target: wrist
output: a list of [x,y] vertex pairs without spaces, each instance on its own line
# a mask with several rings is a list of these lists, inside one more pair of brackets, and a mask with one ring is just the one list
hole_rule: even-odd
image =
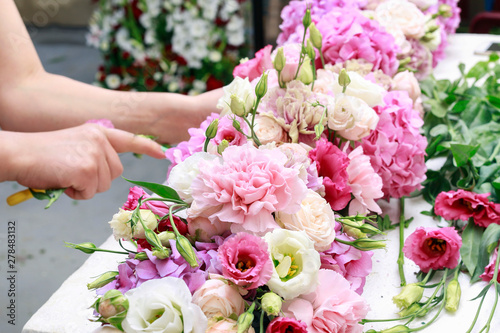
[[18,165],[18,154],[16,154],[16,149],[17,143],[20,139],[18,134],[13,132],[5,131],[0,131],[0,161],[2,161],[2,165],[0,168],[0,182],[7,181],[14,181],[17,179]]

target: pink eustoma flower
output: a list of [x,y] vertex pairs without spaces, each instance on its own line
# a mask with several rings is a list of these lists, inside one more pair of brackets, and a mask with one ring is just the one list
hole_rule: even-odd
[[249,60],[235,67],[233,74],[234,77],[239,77],[244,78],[248,77],[250,81],[262,75],[264,71],[273,68],[273,64],[271,58],[272,45],[268,45],[255,53],[255,58]]
[[219,257],[222,267],[222,273],[225,278],[246,289],[254,289],[268,282],[273,272],[273,265],[269,255],[267,243],[261,238],[247,233],[241,232],[232,237],[228,238],[218,249]]
[[[495,271],[495,266],[498,254],[498,248],[496,248],[492,257],[491,258],[490,262],[485,268],[485,269],[484,273],[479,276],[482,280],[486,282],[490,282],[494,275]],[[497,276],[497,280],[500,284],[500,274],[498,274]]]
[[459,251],[462,244],[461,238],[453,227],[437,228],[430,228],[418,227],[406,240],[403,249],[405,256],[415,262],[425,274],[431,269],[437,270],[447,268],[454,269],[458,263],[460,255]]
[[266,330],[266,333],[307,333],[307,326],[304,322],[292,318],[282,317],[277,317],[272,320]]

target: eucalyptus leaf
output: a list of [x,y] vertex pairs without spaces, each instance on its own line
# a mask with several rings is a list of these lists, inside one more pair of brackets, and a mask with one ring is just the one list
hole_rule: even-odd
[[460,144],[453,143],[450,146],[451,151],[453,155],[454,160],[457,167],[461,167],[465,165],[477,151],[479,149],[479,145],[476,146]]
[[476,225],[470,220],[466,227],[463,231],[462,236],[462,246],[460,249],[460,254],[463,261],[467,269],[471,275],[474,273],[479,255],[480,246],[483,233],[485,229]]
[[148,182],[138,181],[134,181],[124,178],[127,181],[131,183],[145,188],[153,192],[163,198],[167,199],[171,199],[172,202],[176,202],[183,203],[183,202],[177,193],[174,189],[165,185]]
[[466,78],[474,78],[477,80],[483,77],[483,76],[487,74],[488,70],[488,62],[486,61],[480,61],[473,66],[466,75]]
[[429,133],[432,137],[435,137],[439,135],[446,135],[448,132],[448,126],[444,124],[440,124],[432,128]]

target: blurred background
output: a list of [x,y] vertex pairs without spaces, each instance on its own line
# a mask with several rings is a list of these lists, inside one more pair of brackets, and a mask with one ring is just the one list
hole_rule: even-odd
[[[110,190],[88,201],[74,201],[64,196],[48,210],[43,209],[45,202],[34,200],[12,207],[7,206],[5,199],[11,194],[24,188],[14,183],[0,183],[0,242],[3,248],[0,252],[0,272],[6,272],[6,253],[7,221],[16,221],[17,241],[16,245],[17,285],[17,321],[15,329],[4,320],[7,297],[0,297],[0,332],[20,332],[24,324],[61,284],[74,271],[83,263],[87,255],[65,247],[64,241],[77,243],[91,241],[98,245],[111,235],[107,222],[127,198],[129,184],[120,177],[114,181]],[[95,84],[110,88],[105,78],[111,74],[119,75],[120,84],[115,88],[127,90],[145,88],[158,91],[167,88],[176,88],[171,90],[187,93],[197,93],[195,82],[202,82],[200,90],[206,89],[210,78],[205,74],[198,77],[190,71],[178,72],[179,68],[185,68],[189,59],[181,59],[173,53],[166,63],[151,58],[151,69],[140,73],[145,77],[141,83],[129,82],[131,73],[113,72],[115,67],[123,66],[120,62],[127,56],[122,51],[114,51],[100,40],[92,40],[96,35],[96,31],[89,30],[89,22],[100,29],[101,38],[103,28],[102,17],[96,16],[95,11],[116,10],[112,8],[104,8],[102,4],[110,1],[72,0],[15,0],[45,68],[49,72],[63,75],[83,82]],[[242,1],[238,14],[243,23],[244,41],[235,49],[228,47],[230,53],[219,49],[223,59],[240,60],[232,57],[252,56],[255,50],[267,44],[275,44],[279,26],[281,9],[289,2],[281,0],[253,1]],[[123,154],[121,158],[124,165],[124,178],[162,183],[165,179],[168,166],[167,161],[159,161],[146,157],[138,159],[130,154]],[[488,9],[494,9],[492,1],[462,1],[462,24],[458,32],[468,32],[469,25],[475,15]],[[173,75],[178,80],[186,80],[185,88],[172,86],[166,79]],[[0,290],[7,290],[4,276],[0,280]],[[113,61],[111,52],[121,52]],[[226,82],[221,78],[215,78],[218,85]],[[198,69],[202,71],[208,64],[202,63]],[[230,22],[222,20],[221,27]],[[138,27],[146,32],[147,28]]]

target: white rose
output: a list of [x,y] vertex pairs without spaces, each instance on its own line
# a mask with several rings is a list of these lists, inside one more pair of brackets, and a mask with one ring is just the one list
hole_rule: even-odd
[[212,161],[219,158],[218,156],[204,152],[198,152],[190,156],[183,161],[172,168],[169,174],[167,181],[168,186],[172,187],[187,204],[193,202],[191,185],[193,181],[199,174],[199,165],[201,161]]
[[[145,238],[145,233],[143,228],[142,223],[138,222],[135,226],[133,230],[132,229],[130,221],[132,216],[133,211],[128,211],[120,209],[118,213],[114,214],[112,220],[108,222],[113,230],[114,239],[118,240],[120,239],[129,240],[132,238]],[[155,229],[158,223],[157,219],[154,213],[149,210],[144,209],[140,209],[140,215],[145,224],[147,228],[151,229]]]
[[[345,94],[349,96],[353,96],[361,99],[367,103],[371,107],[381,104],[383,100],[383,96],[385,92],[384,88],[366,79],[359,74],[355,72],[348,71],[347,73],[351,81],[346,90]],[[333,90],[336,95],[342,92],[343,88],[339,85],[338,81],[338,77],[337,75],[334,83]]]
[[[350,96],[340,95],[337,102],[332,115],[329,115],[328,125],[338,126],[337,133],[344,138],[349,140],[356,141],[361,139],[369,135],[371,131],[375,129],[378,123],[379,117],[375,111],[365,102],[359,98]],[[343,129],[339,126],[340,120],[337,119],[345,119],[350,126]],[[336,111],[341,114],[335,120],[335,112],[338,108],[341,111]],[[345,113],[343,116],[341,112]]]
[[282,227],[289,230],[304,231],[314,242],[314,248],[320,252],[328,250],[335,238],[335,219],[333,211],[327,201],[314,191],[309,189],[307,192],[306,198],[302,201],[300,210],[294,214],[287,214],[279,212],[276,213],[276,220]]
[[207,318],[210,318],[215,315],[219,314],[225,317],[229,317],[234,313],[237,317],[244,312],[246,303],[240,294],[237,287],[233,284],[233,285],[228,284],[226,280],[224,280],[222,276],[211,275],[211,279],[206,281],[193,295],[193,303],[199,306]]
[[361,100],[358,98],[350,96],[343,94],[339,94],[334,102],[333,107],[329,107],[328,116],[328,127],[333,130],[338,131],[354,127],[355,121],[352,111],[354,107],[357,107]]
[[409,71],[404,71],[396,74],[393,79],[391,86],[391,90],[407,91],[411,99],[415,102],[421,95],[421,90],[418,81],[413,73]]
[[183,332],[184,333],[204,333],[207,327],[207,319],[198,305],[192,304],[192,296],[185,282],[181,279],[170,277],[146,281],[137,288],[129,290],[125,295],[129,301],[129,308],[126,317],[122,323],[122,327],[126,333],[146,332],[165,333]]
[[406,0],[389,0],[379,5],[375,10],[375,19],[385,27],[395,25],[399,27],[407,37],[418,39],[422,37],[425,33],[426,18],[422,11],[413,3],[409,2]]
[[277,142],[277,143],[285,141],[286,137],[286,134],[282,127],[271,117],[266,116],[264,113],[255,118],[255,125],[254,130],[261,144],[265,144],[273,142]]
[[413,3],[418,7],[423,10],[424,10],[438,3],[438,0],[408,0]]
[[271,290],[282,297],[286,300],[292,299],[302,294],[306,294],[314,291],[317,285],[318,277],[318,272],[321,265],[319,253],[314,248],[314,242],[307,236],[305,232],[280,229],[275,229],[264,236],[265,241],[269,244],[270,256],[275,264],[271,278],[268,282],[267,285]]
[[254,89],[251,84],[248,78],[243,79],[237,76],[231,83],[223,88],[223,96],[218,100],[217,108],[221,110],[221,116],[223,116],[231,113],[230,105],[231,101],[231,95],[235,95],[245,102],[245,109],[248,113],[252,109],[256,99]]

